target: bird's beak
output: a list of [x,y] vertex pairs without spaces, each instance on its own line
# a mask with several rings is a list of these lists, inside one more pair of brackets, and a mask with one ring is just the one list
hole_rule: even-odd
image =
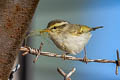
[[40,29],[40,33],[49,32],[51,31],[48,29],[42,29],[41,31]]

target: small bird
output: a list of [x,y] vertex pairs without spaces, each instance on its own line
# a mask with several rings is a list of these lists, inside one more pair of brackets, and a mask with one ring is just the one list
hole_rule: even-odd
[[[91,31],[95,31],[96,29],[103,28],[103,26],[94,27],[92,28],[85,25],[75,24],[71,24],[70,22],[63,20],[59,20],[60,19],[56,20],[53,20],[48,23],[47,28],[43,29],[38,31],[40,34],[46,32],[47,32],[50,38],[58,48],[66,52],[67,53],[77,55],[75,54],[80,53],[88,42],[91,37],[92,36]],[[36,33],[36,31],[34,31],[30,34],[32,34]],[[86,59],[86,54],[85,57]]]

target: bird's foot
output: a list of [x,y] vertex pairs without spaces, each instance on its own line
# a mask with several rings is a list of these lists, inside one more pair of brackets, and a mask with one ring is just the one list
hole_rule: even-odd
[[88,61],[88,58],[85,56],[84,55],[83,62],[85,62],[87,65]]
[[66,55],[70,54],[68,53],[63,53],[61,57],[64,59],[62,60],[66,60]]
[[84,51],[85,57],[84,55],[83,62],[85,62],[87,64],[88,61],[87,56],[86,48],[84,46]]

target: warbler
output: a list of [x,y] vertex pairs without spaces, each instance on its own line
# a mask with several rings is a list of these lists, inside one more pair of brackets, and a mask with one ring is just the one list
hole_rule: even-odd
[[49,37],[54,43],[58,48],[66,52],[67,53],[77,55],[75,54],[80,53],[88,42],[91,37],[92,36],[91,31],[95,31],[96,29],[103,28],[103,26],[93,27],[89,27],[85,25],[75,24],[71,24],[70,22],[63,20],[62,20],[56,19],[58,20],[53,20],[48,23],[47,28],[41,30],[35,31],[32,32],[32,34],[31,32],[29,36],[36,33],[37,32],[41,33],[39,34],[46,32],[48,33]]

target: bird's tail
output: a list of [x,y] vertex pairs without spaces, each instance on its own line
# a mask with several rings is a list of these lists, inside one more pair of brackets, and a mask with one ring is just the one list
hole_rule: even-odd
[[95,29],[103,28],[103,26],[99,26],[97,27],[93,27],[92,30],[93,31],[97,30]]

